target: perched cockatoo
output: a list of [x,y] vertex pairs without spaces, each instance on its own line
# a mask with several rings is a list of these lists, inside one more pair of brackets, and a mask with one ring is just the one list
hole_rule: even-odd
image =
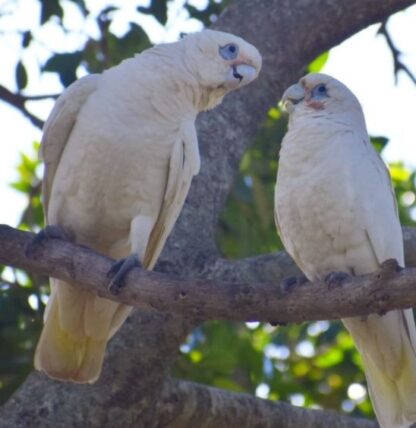
[[[322,74],[309,74],[287,89],[282,98],[290,115],[288,131],[282,143],[275,193],[275,219],[285,248],[309,280],[323,280],[332,272],[345,272],[355,276],[375,272],[386,259],[394,259],[404,267],[403,242],[394,193],[387,168],[370,143],[361,106],[357,99],[347,87],[332,77]],[[409,427],[416,419],[416,332],[412,310],[387,312],[384,316],[370,315],[364,318],[351,318],[342,320],[353,337],[363,359],[370,395],[381,428]]]
[[[44,206],[48,225],[58,225],[80,244],[86,245],[103,254],[120,260],[111,271],[112,278],[111,289],[116,291],[128,270],[139,262],[146,269],[153,268],[182,208],[193,177],[200,169],[200,159],[194,122],[198,113],[216,107],[227,93],[248,84],[256,78],[261,68],[261,57],[256,48],[239,37],[218,31],[205,30],[188,36],[178,42],[158,45],[100,74],[86,76],[73,84],[59,97],[44,127],[41,151],[45,164],[43,188]],[[51,279],[52,293],[45,312],[45,324],[35,353],[35,367],[54,378],[79,382],[94,382],[99,376],[107,342],[120,327],[130,312],[130,307],[102,298],[56,279]]]

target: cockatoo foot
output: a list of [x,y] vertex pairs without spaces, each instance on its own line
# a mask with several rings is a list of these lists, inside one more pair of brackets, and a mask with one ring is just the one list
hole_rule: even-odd
[[338,287],[343,284],[346,279],[350,278],[350,274],[343,272],[332,272],[325,276],[324,281],[327,286],[329,290],[333,288]]
[[294,288],[305,284],[309,282],[308,278],[304,275],[300,275],[300,276],[286,278],[281,281],[280,286],[283,292],[285,293],[289,292]]
[[50,239],[56,239],[73,242],[73,237],[62,227],[58,225],[47,225],[46,227],[36,234],[32,240],[28,242],[25,248],[25,256],[32,259],[35,255],[38,248],[42,245],[45,240]]
[[275,321],[270,321],[270,323],[269,323],[272,327],[281,326],[283,327],[288,325],[288,323],[287,322]]
[[135,267],[141,267],[141,264],[138,258],[137,254],[132,254],[127,257],[119,260],[115,262],[108,272],[106,277],[111,278],[111,280],[108,287],[110,292],[114,295],[118,294],[123,286],[126,275]]
[[401,267],[396,259],[388,259],[381,263],[379,271],[380,274],[385,276],[385,275],[390,273],[391,274],[399,272],[404,269]]

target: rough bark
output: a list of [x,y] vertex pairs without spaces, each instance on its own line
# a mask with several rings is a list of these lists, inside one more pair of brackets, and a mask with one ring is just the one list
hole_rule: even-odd
[[[383,314],[389,310],[416,307],[416,268],[400,269],[395,261],[385,262],[379,271],[372,274],[358,277],[349,277],[335,284],[327,284],[322,282],[286,285],[280,283],[278,273],[273,282],[257,282],[232,282],[204,279],[181,278],[175,275],[148,271],[138,268],[133,269],[126,279],[125,285],[117,295],[113,295],[107,287],[108,281],[106,274],[110,269],[114,261],[87,248],[59,240],[51,239],[43,243],[35,254],[27,257],[24,250],[33,238],[33,234],[0,225],[0,263],[30,271],[37,274],[55,277],[95,292],[102,297],[140,308],[154,309],[183,316],[192,323],[200,322],[211,319],[223,319],[237,321],[260,321],[284,323],[346,318],[353,316],[363,316],[373,313]],[[276,265],[283,258],[282,254],[274,254],[242,260],[230,264],[257,266],[257,272],[270,261]],[[287,276],[283,269],[283,276]]]
[[276,403],[254,397],[248,394],[240,394],[183,381],[175,381],[167,382],[161,398],[159,415],[163,418],[161,426],[172,428],[228,428],[232,427],[247,428],[284,428],[288,427],[317,428],[376,428],[377,424],[371,421],[363,419],[355,419],[345,416],[341,416],[334,411],[316,410],[294,407],[287,403],[280,402]]
[[[411,0],[253,0],[240,0],[230,7],[216,23],[215,28],[236,33],[256,45],[263,54],[264,66],[260,77],[256,83],[228,97],[221,107],[200,117],[198,127],[203,166],[200,174],[194,182],[186,205],[162,255],[158,269],[167,273],[176,273],[182,277],[250,280],[255,271],[247,267],[247,279],[235,270],[243,265],[237,262],[234,270],[231,263],[219,262],[214,238],[217,219],[235,177],[242,154],[249,145],[270,107],[277,102],[284,88],[299,78],[308,62],[326,49],[337,44],[349,36],[371,24],[385,19],[391,14],[415,2]],[[160,417],[176,406],[175,401],[165,402],[164,395],[169,368],[177,353],[178,346],[192,326],[179,317],[152,311],[136,311],[111,342],[107,353],[102,376],[96,384],[89,386],[80,386],[55,382],[38,373],[33,373],[0,412],[0,427],[138,427],[149,428],[176,425]],[[269,426],[258,422],[265,410],[243,401],[238,406],[239,396],[219,391],[232,399],[220,419],[229,421],[227,428],[240,427],[241,421],[233,418],[235,406],[248,408],[245,418],[254,422],[249,426],[264,427]],[[338,417],[329,425],[324,425],[320,416],[316,416],[312,425],[291,416],[300,410],[287,406],[284,427],[315,426],[337,426]],[[212,402],[204,401],[207,393],[195,394],[198,406],[206,407],[208,416]],[[192,418],[193,410],[185,406],[182,427]],[[368,427],[370,423],[348,420],[345,426]],[[263,273],[260,280],[272,281],[276,279]],[[203,427],[206,421],[199,419],[193,426]],[[208,393],[217,396],[212,390]]]

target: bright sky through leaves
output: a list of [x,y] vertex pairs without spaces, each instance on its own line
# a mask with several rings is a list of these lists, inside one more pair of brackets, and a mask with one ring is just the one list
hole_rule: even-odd
[[[386,160],[401,160],[416,169],[416,127],[415,112],[416,88],[406,76],[400,74],[397,87],[394,83],[391,54],[382,36],[376,36],[378,25],[368,28],[332,50],[323,71],[341,80],[354,91],[363,105],[369,131],[373,135],[383,135],[391,140],[384,154]],[[4,202],[0,214],[0,222],[15,226],[26,200],[8,186],[16,178],[15,168],[19,159],[19,151],[30,152],[33,140],[40,140],[41,132],[34,127],[15,109],[4,103],[0,103],[1,130],[0,175],[0,200]],[[30,83],[26,92],[30,94],[59,93],[61,89],[57,76],[48,72],[40,77],[37,73],[38,63],[43,63],[49,55],[49,48],[63,52],[75,49],[83,43],[85,32],[92,35],[96,30],[94,21],[90,19],[84,24],[75,5],[70,2],[64,2],[65,22],[75,33],[66,35],[53,23],[45,25],[45,29],[36,37],[42,42],[27,51],[24,61],[30,75]],[[168,23],[166,29],[157,23],[153,17],[140,15],[136,12],[136,4],[120,0],[110,2],[122,6],[122,10],[116,13],[111,28],[116,34],[122,34],[126,29],[126,21],[135,19],[145,28],[153,42],[170,41],[175,40],[181,31],[186,32],[198,30],[200,25],[194,20],[188,18],[186,12],[180,10],[183,1],[177,0],[170,5]],[[403,58],[409,68],[416,72],[416,55],[414,41],[416,37],[416,6],[397,14],[389,22],[389,29],[397,46],[404,52]],[[0,54],[2,58],[2,83],[12,90],[15,89],[14,67],[20,52],[20,38],[13,36],[17,25],[12,13],[7,21],[2,15]],[[9,3],[12,10],[18,4],[19,18],[18,28],[35,27],[39,21],[39,3],[34,0],[21,0]],[[32,107],[33,112],[45,119],[53,104],[50,100]],[[90,10],[99,12],[103,7],[103,3],[90,1],[86,3]],[[205,1],[194,1],[194,5]]]

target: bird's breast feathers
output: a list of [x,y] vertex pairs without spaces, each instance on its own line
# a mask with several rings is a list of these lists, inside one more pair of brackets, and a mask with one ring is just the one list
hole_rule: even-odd
[[[370,163],[362,162],[363,157],[370,148],[365,147],[366,142],[360,141],[351,131],[343,134],[327,134],[332,138],[316,142],[310,135],[299,142],[296,134],[287,133],[281,153],[278,174],[278,185],[276,189],[276,207],[279,224],[285,244],[305,273],[312,277],[319,277],[333,270],[358,271],[363,263],[377,269],[377,262],[369,243],[364,215],[361,211],[366,197],[371,198],[373,190],[377,187],[379,192],[388,192],[387,184],[382,182],[376,169]],[[367,182],[357,181],[357,174],[369,177]]]

